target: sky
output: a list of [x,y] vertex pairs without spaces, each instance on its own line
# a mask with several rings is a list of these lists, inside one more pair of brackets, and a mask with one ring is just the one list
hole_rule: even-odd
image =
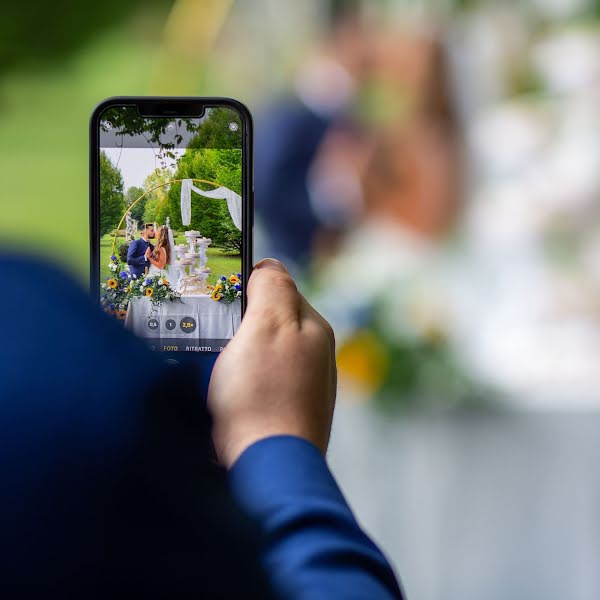
[[[120,170],[124,180],[124,191],[133,186],[141,187],[146,177],[152,173],[156,168],[161,166],[159,161],[155,156],[155,151],[151,148],[122,148],[102,148],[113,164]],[[185,148],[180,150],[173,150],[179,157],[185,152]]]

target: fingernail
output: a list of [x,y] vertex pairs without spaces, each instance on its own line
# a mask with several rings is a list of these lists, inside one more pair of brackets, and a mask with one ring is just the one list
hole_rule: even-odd
[[265,258],[260,261],[255,265],[254,269],[266,268],[270,268],[278,270],[284,272],[288,272],[285,266],[279,261],[275,259],[271,258]]

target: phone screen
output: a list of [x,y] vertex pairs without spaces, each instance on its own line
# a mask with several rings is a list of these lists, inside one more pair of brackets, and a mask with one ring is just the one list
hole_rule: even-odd
[[244,119],[234,107],[220,105],[204,107],[201,116],[142,116],[136,105],[108,106],[97,118],[97,207],[95,223],[99,282],[97,288],[102,309],[148,343],[150,349],[161,352],[220,352],[240,326],[245,277],[243,260],[244,184]]

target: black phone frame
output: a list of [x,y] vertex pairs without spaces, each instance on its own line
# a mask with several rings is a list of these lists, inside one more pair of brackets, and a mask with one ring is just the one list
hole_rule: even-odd
[[[155,116],[183,117],[198,116],[197,106],[201,104],[204,108],[223,107],[232,109],[240,115],[242,126],[242,187],[243,193],[242,214],[242,273],[243,288],[241,302],[241,313],[243,318],[247,305],[246,288],[253,266],[253,225],[254,217],[253,152],[253,125],[251,113],[245,105],[237,100],[225,97],[132,96],[116,96],[105,99],[96,106],[90,118],[90,155],[89,222],[90,244],[90,293],[95,302],[99,302],[100,292],[100,238],[99,234],[100,178],[99,162],[100,158],[100,134],[99,129],[101,116],[107,109],[119,106],[135,106],[139,109],[139,105],[154,105],[159,113]],[[183,351],[173,353],[160,351],[164,356],[195,354],[202,355],[207,353],[191,353]],[[195,114],[186,114],[193,106]]]

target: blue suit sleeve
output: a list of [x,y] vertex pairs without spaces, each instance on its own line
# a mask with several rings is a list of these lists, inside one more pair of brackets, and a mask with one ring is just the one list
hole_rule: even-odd
[[138,265],[140,266],[145,264],[146,260],[144,255],[139,256],[135,257],[133,255],[136,251],[138,245],[137,241],[132,241],[128,247],[127,258],[127,264],[132,265]]
[[242,507],[259,522],[262,530],[263,563],[274,588],[282,598],[303,600],[368,599],[373,600],[402,599],[403,595],[391,567],[381,552],[360,528],[328,468],[324,458],[315,446],[300,438],[289,436],[276,436],[259,441],[245,451],[230,471],[230,483],[234,495]]

